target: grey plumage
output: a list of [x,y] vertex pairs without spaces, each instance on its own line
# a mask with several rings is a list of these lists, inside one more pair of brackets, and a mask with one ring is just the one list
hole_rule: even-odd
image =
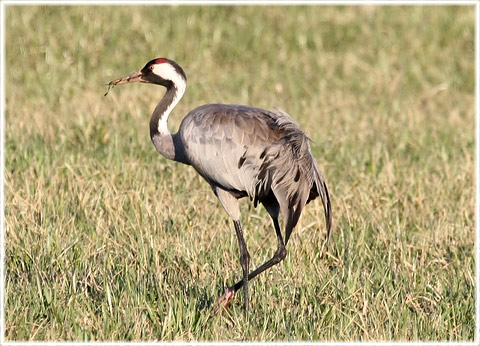
[[[281,261],[286,255],[285,247],[305,205],[320,195],[324,207],[328,241],[331,235],[332,219],[330,200],[327,185],[310,151],[309,139],[286,112],[279,109],[272,111],[241,105],[209,104],[201,106],[191,111],[183,120],[177,133],[170,134],[166,126],[169,113],[183,95],[186,83],[186,76],[180,66],[171,60],[161,58],[150,61],[141,71],[111,82],[111,86],[136,81],[153,83],[165,86],[168,90],[153,113],[150,125],[151,138],[157,150],[166,157],[192,166],[210,185],[228,214],[233,220],[240,247],[243,279],[230,287],[221,299],[221,304],[227,306],[235,293],[240,287],[244,287],[245,306],[248,310],[248,281],[266,269]],[[271,259],[252,272],[249,271],[249,256],[240,223],[240,213],[237,199],[247,197],[256,205],[263,204],[273,220],[278,242],[277,250]],[[284,236],[280,229],[278,218],[280,211],[284,219]]]
[[[178,133],[181,139],[188,161],[211,185],[229,192],[238,197],[248,196],[255,205],[274,196],[280,204],[280,208],[285,220],[286,229],[285,242],[289,239],[291,228],[295,227],[301,212],[305,204],[319,195],[329,204],[328,193],[324,179],[318,169],[310,151],[309,140],[288,114],[280,110],[272,112],[257,108],[238,105],[208,104],[197,108],[190,112],[181,123]],[[326,219],[331,221],[329,212]],[[327,212],[330,207],[326,205]]]

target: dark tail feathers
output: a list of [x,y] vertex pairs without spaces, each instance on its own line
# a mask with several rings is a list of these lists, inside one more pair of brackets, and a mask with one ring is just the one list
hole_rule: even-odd
[[[315,184],[317,188],[316,191],[321,198],[325,214],[325,219],[327,231],[327,249],[330,242],[332,230],[332,218],[331,205],[329,193],[327,185],[323,176],[318,169],[318,168],[314,163],[315,177]],[[311,194],[309,199],[313,199],[317,194]]]

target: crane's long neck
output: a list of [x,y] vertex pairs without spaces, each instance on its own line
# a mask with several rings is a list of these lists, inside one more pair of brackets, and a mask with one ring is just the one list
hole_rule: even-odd
[[170,113],[182,97],[185,91],[185,83],[179,85],[172,83],[167,87],[167,91],[164,96],[156,107],[152,115],[150,122],[150,135],[155,148],[164,156],[169,159],[182,162],[185,162],[183,147],[181,144],[180,140],[176,134],[171,134],[167,124]]

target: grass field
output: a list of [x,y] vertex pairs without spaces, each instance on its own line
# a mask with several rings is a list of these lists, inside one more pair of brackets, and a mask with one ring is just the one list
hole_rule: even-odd
[[[392,340],[457,341],[474,339],[475,322],[474,265],[474,153],[475,149],[474,6],[309,6],[305,7],[35,6],[6,6],[5,224],[5,340],[163,340],[298,340],[313,341]],[[189,167],[165,160],[154,150],[149,137],[149,118],[164,89],[150,85],[118,86],[105,97],[106,82],[141,68],[149,60],[162,55],[182,64],[190,81],[185,95],[171,116],[170,127],[174,132],[185,114],[198,105],[215,102],[248,104],[270,109],[273,105],[288,111],[312,139],[312,151],[329,182],[334,216],[334,233],[329,255],[322,257],[325,234],[322,206],[318,200],[308,205],[288,244],[286,260],[251,282],[251,313],[245,317],[241,293],[224,316],[212,314],[213,302],[242,275],[234,227],[206,183]],[[270,257],[277,244],[268,213],[242,201],[242,221],[254,268]]]

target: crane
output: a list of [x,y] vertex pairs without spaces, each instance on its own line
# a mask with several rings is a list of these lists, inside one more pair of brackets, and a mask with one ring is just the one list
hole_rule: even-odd
[[[177,133],[173,134],[168,129],[167,122],[170,114],[185,92],[187,79],[184,71],[175,61],[165,58],[157,58],[148,62],[141,70],[110,82],[108,90],[116,85],[138,82],[158,84],[166,88],[166,92],[154,110],[150,122],[150,136],[156,150],[168,159],[192,166],[210,185],[214,193],[233,222],[240,250],[240,262],[243,273],[242,279],[226,289],[225,293],[219,298],[217,305],[226,309],[239,289],[243,286],[244,308],[248,314],[249,304],[248,282],[262,272],[283,260],[286,255],[286,245],[305,205],[320,195],[324,210],[327,233],[327,245],[331,237],[332,221],[331,205],[327,185],[310,151],[309,139],[287,113],[277,108],[273,111],[242,105],[216,104],[208,104],[200,106],[188,113],[182,121]],[[249,197],[255,207],[261,202],[272,219],[277,241],[277,248],[272,258],[250,272],[250,258],[240,222],[240,212],[238,198]],[[279,223],[280,212],[284,221],[284,236]]]

